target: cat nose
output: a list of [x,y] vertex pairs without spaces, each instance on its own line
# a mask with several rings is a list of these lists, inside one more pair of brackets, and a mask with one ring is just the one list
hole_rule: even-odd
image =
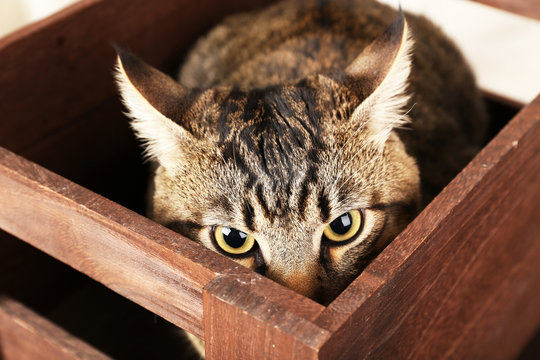
[[268,269],[266,276],[279,283],[305,296],[313,299],[318,292],[320,286],[320,282],[315,269],[312,271],[304,269],[300,271],[279,271]]

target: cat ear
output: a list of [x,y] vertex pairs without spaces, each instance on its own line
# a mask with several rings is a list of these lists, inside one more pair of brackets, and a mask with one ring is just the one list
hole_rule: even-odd
[[403,108],[411,97],[406,93],[411,66],[411,60],[410,55],[413,44],[403,12],[400,7],[398,18],[387,28],[385,32],[368,45],[363,51],[345,70],[347,81],[352,89],[363,101],[353,114],[353,120],[359,123],[367,121],[367,125],[372,135],[372,139],[375,144],[382,147],[393,129],[408,122]]
[[182,148],[194,141],[194,136],[171,119],[177,118],[185,111],[186,99],[188,95],[188,90],[168,76],[147,64],[132,54],[115,46],[118,55],[115,75],[117,84],[124,104],[128,110],[127,115],[132,119],[131,124],[137,137],[142,141],[145,148],[145,155],[150,159],[157,161],[166,168],[174,168],[181,160]]

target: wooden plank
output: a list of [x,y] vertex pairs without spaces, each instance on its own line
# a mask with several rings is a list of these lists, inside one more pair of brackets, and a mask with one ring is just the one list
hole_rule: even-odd
[[[311,322],[324,308],[295,293],[284,296],[274,296],[280,293],[281,286],[262,277],[230,276],[222,276],[216,278],[206,286],[203,296],[204,301],[206,353],[208,359],[317,359],[318,350],[329,337],[329,332],[315,325]],[[304,313],[302,317],[289,310],[295,304],[311,309],[309,313]]]
[[[540,302],[526,296],[536,294],[540,285],[537,276],[528,276],[540,272],[538,239],[540,234],[540,144],[537,140],[540,135],[540,96],[532,104],[525,108],[407,228],[317,319],[316,324],[334,333],[321,350],[321,358],[335,358],[338,353],[345,358],[357,359],[371,357],[451,357],[473,353],[486,358],[495,354],[500,358],[515,356],[540,322]],[[517,329],[507,328],[494,331],[488,326],[495,322],[497,317],[507,324],[519,324]],[[468,333],[477,336],[483,331],[483,341],[471,342],[462,337]],[[508,317],[509,312],[517,315],[514,319]],[[521,308],[529,311],[515,314]]]
[[242,273],[248,271],[235,263],[145,218],[58,176],[0,147],[0,227],[80,271],[101,282],[105,285],[176,324],[202,337],[202,289],[216,274],[229,272]]
[[[471,326],[465,329],[452,345],[447,353],[449,357],[459,359],[468,358],[506,359],[518,357],[529,340],[531,335],[538,331],[538,326],[537,322],[540,317],[540,306],[537,305],[540,298],[540,272],[538,265],[540,240],[536,237],[530,251],[512,268],[505,281],[491,299],[487,301],[484,308],[476,314]],[[536,352],[537,357],[540,352]]]
[[52,359],[65,360],[105,360],[110,358],[82,341],[75,338],[68,333],[14,300],[1,296],[0,301],[0,358],[4,360],[48,360]]
[[268,2],[268,0],[223,2],[208,0],[193,1],[185,0],[157,0],[150,2],[143,0],[82,0],[44,20],[34,23],[0,39],[0,110],[3,120],[0,124],[0,145],[15,151],[20,152],[111,97],[117,97],[112,75],[115,56],[111,41],[134,51],[150,63],[170,71],[179,65],[180,60],[188,45],[212,24],[225,15],[236,10],[253,8]]
[[533,0],[472,0],[478,2],[501,9],[506,11],[513,12],[517,14],[540,20],[540,2]]
[[[119,293],[181,327],[199,336],[203,336],[202,311],[202,289],[218,275],[230,275],[234,277],[256,277],[258,283],[271,282],[223,256],[201,246],[141,216],[114,203],[4,149],[0,148],[0,227],[111,288]],[[322,306],[281,286],[275,286],[272,292],[264,294],[269,299],[292,299],[285,302],[288,310],[301,317],[312,318],[322,311]]]

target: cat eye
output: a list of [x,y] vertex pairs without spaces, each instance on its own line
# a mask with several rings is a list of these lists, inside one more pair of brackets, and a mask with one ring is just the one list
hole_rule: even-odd
[[240,255],[248,253],[255,245],[255,240],[253,236],[245,233],[236,229],[222,226],[213,226],[212,231],[213,239],[218,247],[227,254]]
[[351,241],[356,238],[362,229],[363,221],[363,213],[359,210],[352,210],[341,215],[330,223],[324,230],[323,235],[323,239],[336,243],[344,243],[348,241]]

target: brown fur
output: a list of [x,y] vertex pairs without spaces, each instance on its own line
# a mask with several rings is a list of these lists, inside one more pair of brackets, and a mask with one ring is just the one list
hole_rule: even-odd
[[[421,207],[420,191],[426,203],[466,164],[481,145],[485,120],[483,106],[468,66],[450,41],[435,27],[423,18],[408,14],[406,24],[393,9],[374,2],[358,1],[307,1],[283,2],[258,12],[231,16],[197,43],[180,71],[179,84],[129,54],[120,51],[119,82],[137,134],[146,142],[149,155],[156,163],[150,217],[219,252],[211,238],[212,227],[218,225],[234,228],[254,236],[259,246],[246,256],[233,259],[281,283],[323,303],[331,301],[414,216]],[[357,239],[345,245],[328,244],[321,240],[323,230],[335,218],[353,209],[361,209],[364,217],[362,231]],[[410,42],[407,31],[413,33],[412,68],[408,83],[410,98],[401,91],[407,83],[401,79],[409,63],[406,48]],[[403,112],[409,110],[410,125],[402,130]]]

